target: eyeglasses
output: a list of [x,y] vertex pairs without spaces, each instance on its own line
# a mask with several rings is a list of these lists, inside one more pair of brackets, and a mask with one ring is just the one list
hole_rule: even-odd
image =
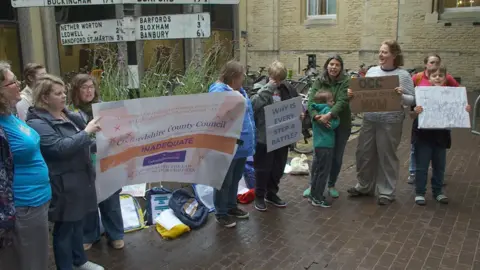
[[15,78],[14,77],[13,81],[2,86],[0,87],[8,87],[15,84],[16,85],[20,85],[20,81],[19,81]]
[[95,90],[95,85],[82,85],[80,88],[83,90],[88,90],[86,89],[91,90]]

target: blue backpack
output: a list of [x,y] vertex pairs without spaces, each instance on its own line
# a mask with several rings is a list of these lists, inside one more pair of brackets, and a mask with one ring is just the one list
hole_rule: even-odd
[[183,189],[179,189],[174,191],[169,201],[169,208],[173,210],[177,218],[192,229],[198,229],[206,223],[208,216],[209,210],[202,202],[198,200],[191,194],[187,191]]

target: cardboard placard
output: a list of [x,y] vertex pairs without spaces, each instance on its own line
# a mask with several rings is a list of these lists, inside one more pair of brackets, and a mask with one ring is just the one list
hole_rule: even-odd
[[378,112],[401,111],[402,109],[401,103],[402,97],[395,92],[394,89],[399,86],[399,78],[397,74],[392,76],[368,77],[352,78],[350,84],[350,88],[354,93],[354,97],[350,102],[350,106],[353,113],[366,112]]

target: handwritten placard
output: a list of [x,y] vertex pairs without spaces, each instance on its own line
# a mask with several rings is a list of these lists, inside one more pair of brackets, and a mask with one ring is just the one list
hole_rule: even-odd
[[351,111],[355,113],[362,112],[379,112],[398,111],[402,110],[401,101],[401,96],[396,93],[394,89],[399,86],[399,79],[397,75],[392,76],[368,77],[356,78],[352,78],[350,84],[350,88],[354,93],[354,97],[350,102]]
[[267,152],[269,152],[294,143],[301,138],[301,130],[302,124],[300,118],[300,116],[303,110],[302,101],[302,97],[291,99],[285,101],[277,102],[271,105],[265,107],[266,134],[267,146]]
[[456,128],[471,128],[469,113],[465,110],[468,103],[466,89],[465,87],[454,87],[432,86],[421,86],[415,88],[416,104],[423,107],[423,112],[418,117],[418,127],[421,129],[433,129]]

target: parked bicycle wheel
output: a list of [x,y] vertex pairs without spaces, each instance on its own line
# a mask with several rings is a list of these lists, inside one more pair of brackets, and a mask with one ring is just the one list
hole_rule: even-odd
[[[296,142],[293,146],[293,151],[300,154],[309,154],[313,153],[313,136],[311,128],[310,130],[306,130],[302,131],[303,135],[304,135],[302,139]],[[305,133],[308,132],[308,134]]]

